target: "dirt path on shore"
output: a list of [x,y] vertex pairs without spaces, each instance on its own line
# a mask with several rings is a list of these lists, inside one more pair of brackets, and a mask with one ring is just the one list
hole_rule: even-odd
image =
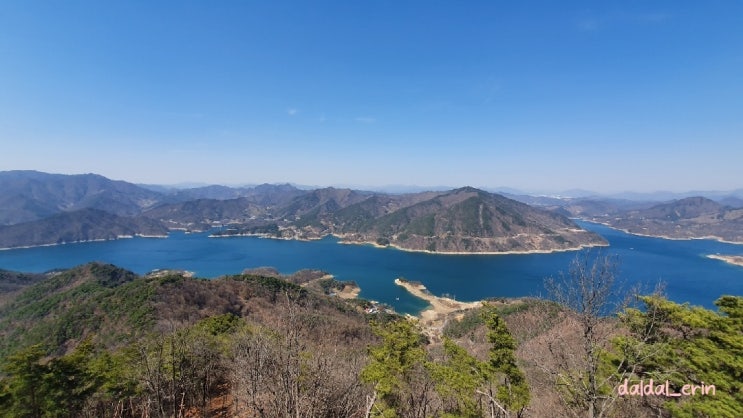
[[420,323],[429,336],[440,336],[449,315],[456,312],[460,312],[481,307],[483,303],[479,301],[473,302],[462,302],[446,297],[440,297],[433,295],[427,290],[425,286],[419,283],[412,283],[399,279],[395,279],[395,284],[401,286],[413,295],[428,302],[432,306],[422,311],[419,315]]

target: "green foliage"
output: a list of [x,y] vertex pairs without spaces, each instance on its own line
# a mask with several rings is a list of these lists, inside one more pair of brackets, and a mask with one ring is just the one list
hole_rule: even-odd
[[427,356],[423,343],[424,339],[419,332],[415,323],[404,319],[390,322],[383,325],[372,324],[373,331],[381,340],[380,344],[369,349],[369,363],[362,371],[360,377],[363,381],[374,385],[374,389],[379,397],[379,404],[375,406],[382,416],[397,416],[404,407],[405,397],[412,389],[418,373],[422,372],[424,367],[427,363]]
[[450,210],[449,218],[458,220],[461,235],[468,236],[488,236],[493,233],[491,220],[493,215],[484,202],[481,196],[474,196],[465,200]]
[[[462,338],[469,334],[471,340],[473,338],[472,333],[479,327],[485,324],[484,316],[480,310],[470,310],[464,314],[461,319],[450,319],[443,328],[443,336],[455,339]],[[537,301],[528,299],[523,302],[515,302],[507,303],[507,298],[500,298],[496,299],[491,299],[492,302],[502,302],[498,305],[490,305],[489,309],[493,309],[502,318],[531,308],[536,303],[542,303]]]
[[702,308],[677,304],[657,295],[640,297],[645,306],[645,310],[627,309],[621,316],[631,335],[616,338],[613,343],[621,355],[614,362],[629,381],[654,378],[655,382],[668,380],[673,391],[680,394],[684,385],[715,385],[715,395],[701,395],[664,399],[663,407],[675,417],[743,417],[743,296],[723,296],[714,303],[719,307],[719,313]]
[[6,416],[18,416],[41,417],[43,402],[42,386],[47,368],[40,363],[45,354],[40,345],[34,345],[10,355],[4,363],[3,372],[9,376],[1,381],[4,391],[3,402],[0,406],[0,411]]
[[110,342],[123,337],[129,332],[147,329],[155,321],[151,300],[155,291],[154,284],[150,280],[138,279],[130,272],[108,265],[92,263],[56,275],[26,289],[0,313],[0,333],[6,337],[0,343],[0,355],[7,354],[19,347],[40,344],[49,351],[54,351],[71,340],[80,340],[91,334],[97,334],[102,340]]
[[89,366],[93,352],[93,347],[89,340],[82,343],[69,355],[44,361],[45,353],[40,345],[33,345],[18,351],[7,358],[3,370],[7,375],[0,384],[5,393],[1,396],[0,411],[5,416],[54,417],[64,417],[73,416],[81,411],[86,402],[95,391],[99,383],[98,379]]
[[441,363],[433,363],[429,365],[432,377],[436,383],[436,387],[439,393],[445,401],[444,416],[471,417],[480,417],[481,408],[475,395],[480,387],[487,381],[488,372],[486,364],[479,361],[465,350],[450,339],[445,337],[444,344],[445,361]]
[[484,324],[484,319],[480,312],[476,310],[471,310],[464,314],[461,320],[452,319],[447,322],[443,330],[443,334],[445,337],[457,339],[465,336],[465,335],[473,333],[476,329]]
[[327,278],[329,279],[324,279],[317,281],[322,290],[324,294],[328,294],[334,291],[343,289],[348,282],[343,282],[336,280],[332,278]]
[[410,223],[408,227],[408,232],[416,235],[423,236],[427,237],[435,235],[435,218],[434,214],[429,214],[427,215],[413,219]]
[[530,300],[525,302],[519,303],[510,303],[501,306],[497,306],[496,310],[499,316],[503,317],[507,317],[510,315],[527,310],[534,306],[534,300]]
[[497,310],[490,306],[485,306],[483,310],[483,315],[488,331],[487,338],[492,345],[490,350],[489,361],[489,371],[497,382],[496,400],[500,403],[501,407],[507,410],[521,412],[528,404],[530,400],[529,389],[524,375],[517,364],[515,356],[516,343],[501,317],[497,314]]
[[375,384],[376,391],[383,397],[387,397],[404,386],[406,375],[411,372],[415,365],[425,361],[426,353],[422,343],[422,338],[413,322],[406,320],[391,321],[384,325],[372,324],[373,331],[382,340],[380,345],[369,349],[369,363],[362,372],[361,377],[363,381]]
[[381,237],[376,239],[376,244],[378,245],[385,246],[390,245],[390,241],[388,238],[384,237]]
[[408,213],[408,210],[399,210],[378,218],[373,226],[380,234],[387,236],[393,235],[399,231],[401,227],[403,227],[410,222],[411,219]]
[[44,405],[45,415],[51,417],[67,417],[75,414],[82,410],[86,402],[95,391],[100,383],[99,379],[91,369],[90,364],[93,354],[93,347],[89,339],[82,343],[69,355],[53,359],[47,364],[47,372],[44,379]]
[[226,314],[213,316],[205,318],[194,325],[195,329],[203,331],[210,335],[215,336],[231,333],[238,329],[241,324],[240,318],[230,312]]
[[307,296],[307,291],[299,285],[287,281],[280,278],[254,275],[241,275],[237,276],[232,276],[231,279],[251,283],[258,285],[256,290],[260,296],[266,296],[273,302],[277,301],[279,295],[287,294],[294,298],[302,298]]

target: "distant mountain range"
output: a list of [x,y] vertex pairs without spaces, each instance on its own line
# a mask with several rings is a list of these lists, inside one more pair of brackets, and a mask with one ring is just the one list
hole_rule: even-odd
[[136,235],[165,235],[169,229],[201,231],[217,228],[213,236],[258,235],[292,239],[315,239],[330,234],[338,235],[345,242],[391,245],[404,249],[443,252],[519,252],[560,250],[607,244],[602,238],[584,230],[562,215],[529,206],[499,195],[472,188],[462,188],[449,191],[391,194],[332,188],[301,190],[289,185],[263,185],[247,188],[212,186],[181,190],[157,191],[121,181],[113,181],[95,174],[63,175],[26,171],[0,172],[0,240],[2,248],[107,239]]
[[717,201],[700,196],[687,197],[664,202],[594,197],[590,198],[557,198],[521,196],[511,197],[572,218],[578,218],[601,223],[636,234],[680,239],[701,238],[710,238],[733,242],[743,243],[743,201],[733,197],[728,197]]
[[121,216],[129,216],[138,215],[142,210],[155,206],[163,201],[163,195],[123,181],[114,181],[95,174],[67,175],[51,174],[34,171],[0,171],[0,225],[9,225],[42,219],[56,214],[90,208],[97,209]]
[[0,171],[0,248],[112,239],[137,235],[164,236],[169,230],[210,231],[216,237],[251,235],[288,239],[316,239],[332,233],[348,243],[371,243],[411,250],[443,252],[520,252],[560,250],[607,244],[603,239],[580,228],[567,218],[580,218],[599,222],[634,233],[675,238],[713,237],[743,243],[743,200],[732,194],[717,194],[718,201],[700,197],[691,197],[663,202],[601,197],[569,198],[492,193],[469,187],[452,190],[394,194],[328,187],[307,191],[288,184],[245,187],[207,186],[184,189],[136,185],[122,181],[114,181],[95,174],[65,175],[28,171]]

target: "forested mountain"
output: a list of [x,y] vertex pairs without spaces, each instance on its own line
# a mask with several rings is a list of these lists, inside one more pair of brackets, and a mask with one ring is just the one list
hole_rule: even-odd
[[51,174],[34,171],[0,171],[0,225],[8,225],[37,220],[60,213],[89,208],[97,209],[121,216],[130,216],[138,214],[144,209],[151,207],[162,201],[163,195],[126,182],[110,180],[102,176],[94,174],[67,175]]
[[307,193],[307,191],[299,189],[289,184],[271,185],[273,184],[262,184],[254,187],[230,187],[218,185],[213,185],[195,188],[171,190],[168,194],[168,200],[177,202],[204,199],[225,200],[241,198],[247,198],[248,201],[265,206],[281,205],[295,197]]
[[158,192],[128,183],[109,180],[93,174],[69,176],[26,171],[0,172],[0,205],[10,226],[0,227],[0,248],[107,239],[136,235],[166,235],[168,229],[184,229],[190,231],[205,231],[217,227],[216,236],[253,234],[288,239],[316,239],[331,234],[341,237],[345,242],[393,245],[402,249],[441,252],[521,252],[563,250],[606,244],[603,239],[580,228],[565,217],[526,205],[499,195],[468,187],[444,192],[426,192],[396,195],[347,189],[327,188],[312,190],[300,190],[290,185],[261,185],[250,188],[230,188],[214,186],[171,192]]
[[[605,241],[596,235],[583,230],[563,216],[526,205],[499,195],[467,187],[446,192],[429,192],[411,195],[390,195],[361,193],[349,190],[321,189],[295,199],[287,207],[279,209],[280,216],[272,221],[274,226],[270,230],[279,237],[313,239],[329,234],[339,235],[346,242],[369,242],[385,245],[392,245],[405,249],[444,252],[478,252],[543,251],[577,248],[588,245],[604,245]],[[271,222],[263,222],[219,233],[224,235],[261,232],[260,225],[268,226]]]
[[682,199],[641,208],[598,211],[579,211],[576,215],[592,220],[602,222],[617,228],[625,230],[631,233],[646,235],[685,239],[692,238],[715,238],[735,242],[743,242],[743,208],[733,208],[703,197],[690,197]]
[[142,217],[125,217],[116,215],[97,209],[88,208],[76,211],[64,212],[40,220],[7,226],[0,226],[0,248],[11,248],[15,247],[60,244],[97,240],[108,240],[139,235],[165,237],[169,231],[162,223]]
[[362,240],[388,240],[391,244],[406,248],[445,252],[492,252],[545,250],[577,248],[583,245],[606,244],[602,238],[579,228],[571,221],[560,215],[534,208],[522,203],[477,189],[467,187],[448,192],[377,218],[360,226],[357,230],[349,229],[341,231],[346,234],[359,234]]
[[215,226],[226,224],[245,224],[258,218],[262,220],[267,211],[266,207],[252,202],[247,198],[241,198],[224,200],[208,199],[200,199],[176,203],[164,204],[144,212],[141,216],[159,222],[171,229],[185,229],[191,231],[205,231]]
[[[167,270],[142,277],[111,265],[93,263],[26,279],[23,274],[1,272],[0,281],[14,280],[13,286],[0,285],[0,300],[12,295],[0,308],[0,415],[9,417],[102,416],[135,417],[221,416],[401,417],[496,416],[587,416],[591,410],[596,416],[735,417],[743,415],[743,383],[738,379],[743,368],[743,298],[728,296],[717,301],[719,312],[675,304],[656,295],[642,298],[643,309],[628,308],[615,317],[595,316],[596,292],[578,291],[586,304],[559,304],[537,300],[486,303],[483,308],[451,313],[443,331],[423,333],[420,322],[386,313],[364,314],[369,302],[328,296],[321,291],[334,283],[317,272],[295,275],[306,287],[280,277],[246,274],[203,280]],[[670,390],[671,395],[638,396],[652,378],[652,391]],[[680,396],[690,384],[696,386],[697,396]]]

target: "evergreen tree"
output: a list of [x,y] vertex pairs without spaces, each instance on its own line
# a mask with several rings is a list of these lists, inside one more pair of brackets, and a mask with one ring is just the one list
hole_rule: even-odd
[[491,377],[491,382],[495,383],[495,392],[490,388],[488,394],[491,405],[491,416],[495,416],[496,412],[495,407],[499,410],[499,414],[510,416],[511,411],[521,417],[530,399],[529,388],[523,373],[519,368],[515,356],[516,343],[506,326],[503,320],[492,307],[486,307],[483,311],[485,322],[489,331],[487,335],[488,340],[492,345],[487,369]]
[[476,396],[486,383],[489,375],[487,364],[478,360],[449,338],[444,338],[444,349],[445,361],[441,363],[434,363],[429,366],[432,371],[432,376],[436,383],[436,388],[444,402],[444,417],[481,417],[482,410]]
[[6,359],[3,369],[7,376],[3,385],[7,393],[2,396],[4,402],[0,406],[0,411],[5,416],[21,416],[35,418],[39,418],[43,416],[44,395],[43,390],[44,377],[48,371],[48,367],[40,362],[46,355],[41,345],[33,345],[15,352]]
[[361,380],[374,385],[374,395],[369,404],[367,416],[393,417],[398,416],[428,416],[430,405],[429,393],[432,380],[426,376],[426,368],[428,361],[423,338],[414,322],[406,320],[397,320],[382,324],[373,324],[373,330],[381,340],[380,345],[369,348],[369,364],[361,371]]
[[[743,417],[743,296],[723,296],[714,303],[719,307],[719,312],[672,302],[658,295],[640,297],[645,306],[644,310],[628,309],[620,316],[630,331],[630,335],[617,338],[614,343],[623,357],[616,360],[620,370],[631,371],[627,382],[649,381],[652,377],[656,383],[664,383],[668,379],[670,391],[684,396],[674,397],[658,397],[659,407],[668,411],[675,417]],[[683,394],[685,384],[699,387],[695,395],[687,396]]]

